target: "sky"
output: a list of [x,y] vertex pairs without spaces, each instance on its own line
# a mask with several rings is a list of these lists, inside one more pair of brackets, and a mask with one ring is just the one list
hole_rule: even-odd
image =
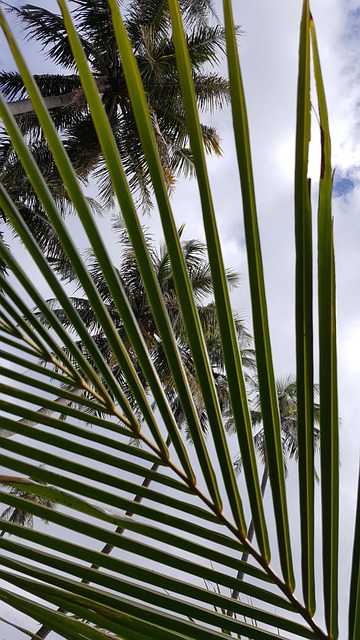
[[[234,2],[235,17],[244,32],[238,42],[250,125],[254,172],[272,345],[276,376],[283,376],[295,370],[294,310],[294,286],[295,274],[293,192],[297,57],[301,0],[276,0],[269,2],[246,0]],[[341,532],[340,545],[342,556],[340,594],[347,595],[360,447],[360,272],[360,48],[360,6],[356,0],[313,0],[311,5],[317,31],[330,120],[334,174],[334,196],[333,205],[336,263],[338,326],[339,409],[341,420]],[[235,161],[230,111],[214,113],[210,120],[219,130],[222,140],[223,158],[209,159],[208,166],[226,266],[235,268],[242,276],[242,285],[233,295],[233,306],[240,311],[251,328],[251,316],[237,168]],[[204,236],[195,181],[179,181],[172,202],[178,224],[186,223],[185,238],[200,238]],[[311,174],[314,194],[319,172],[318,131],[314,114],[313,122],[311,158]],[[34,72],[48,67],[33,44],[23,43]],[[0,69],[11,69],[12,63],[0,35]],[[160,232],[156,212],[144,221],[156,235]],[[346,619],[345,602],[340,601],[342,633],[341,638],[345,638]],[[290,500],[296,484],[296,470],[291,470],[288,485]],[[0,639],[16,639],[0,622]]]

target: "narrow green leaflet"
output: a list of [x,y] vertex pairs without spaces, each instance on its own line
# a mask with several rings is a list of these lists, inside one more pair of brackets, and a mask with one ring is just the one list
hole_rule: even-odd
[[[20,626],[13,623],[8,620],[1,617],[0,618],[0,622],[5,624],[14,629],[15,629],[26,636],[30,637],[34,640],[36,640],[36,635],[23,627]],[[0,589],[0,601],[1,599],[6,602],[7,602],[7,597],[8,593],[4,590]],[[15,601],[18,602],[19,598]]]
[[252,311],[261,403],[268,464],[275,514],[282,571],[286,584],[291,592],[295,585],[293,571],[285,488],[284,469],[282,451],[280,421],[272,360],[262,262],[256,207],[249,132],[244,92],[241,73],[231,4],[229,0],[223,1],[227,43],[227,50],[234,132],[241,185],[250,285],[252,305]]
[[302,558],[302,583],[304,600],[310,615],[314,615],[315,607],[314,547],[314,443],[313,430],[314,426],[313,405],[314,374],[313,369],[313,316],[312,223],[310,193],[310,182],[308,178],[309,147],[310,141],[310,112],[311,108],[310,91],[310,9],[306,0],[303,4],[303,12],[300,31],[299,66],[297,107],[296,155],[295,168],[295,232],[296,254],[296,353],[297,371],[296,375],[297,393],[299,467],[299,485],[301,520]]
[[352,562],[351,583],[349,609],[349,640],[356,640],[360,634],[360,470],[359,470],[358,493],[355,530],[353,552]]
[[310,25],[312,42],[314,71],[319,110],[321,142],[321,166],[318,211],[318,284],[319,332],[320,396],[320,441],[322,505],[323,551],[323,578],[325,602],[325,613],[328,632],[330,637],[336,639],[338,635],[338,578],[339,514],[339,429],[337,379],[336,326],[335,271],[331,199],[332,193],[331,144],[327,108],[314,24],[311,18]]

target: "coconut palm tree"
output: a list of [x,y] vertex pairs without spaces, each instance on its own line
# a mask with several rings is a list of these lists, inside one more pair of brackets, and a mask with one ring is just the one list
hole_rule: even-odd
[[[297,413],[297,390],[296,379],[292,374],[276,380],[276,385],[281,427],[281,436],[285,473],[287,477],[289,460],[298,458]],[[254,436],[254,443],[259,457],[263,465],[263,473],[261,483],[261,493],[264,497],[269,477],[267,461],[264,431],[262,425],[261,404],[258,380],[254,378],[248,378],[249,398],[251,409],[251,421],[256,432]],[[320,405],[314,401],[314,426],[313,433],[315,449],[319,447],[320,433],[318,426],[320,419]],[[254,524],[251,520],[247,535],[248,540],[252,542],[254,535]],[[235,461],[235,467],[239,473],[242,467],[241,455]],[[238,599],[240,594],[235,588],[230,596],[234,599]],[[237,575],[237,579],[241,581],[244,579],[244,571],[240,570]],[[249,554],[243,553],[241,560],[245,563],[249,561]],[[314,385],[314,396],[318,395],[318,385]],[[232,611],[228,611],[228,615],[232,615]]]
[[[180,89],[171,30],[168,4],[162,0],[133,0],[124,7],[125,24],[146,91],[146,96],[165,179],[170,189],[179,173],[193,174],[192,157]],[[21,7],[7,7],[23,24],[28,38],[34,39],[40,43],[53,63],[59,66],[59,73],[34,76],[79,177],[85,180],[93,173],[98,181],[100,194],[107,204],[112,200],[113,191],[104,163],[99,143],[88,109],[66,33],[62,16],[41,7],[28,4]],[[74,22],[99,90],[118,145],[122,161],[132,189],[138,193],[143,204],[150,205],[150,179],[127,91],[122,62],[117,47],[107,0],[75,0],[71,3]],[[180,5],[186,31],[198,106],[203,112],[220,108],[227,102],[229,94],[228,82],[217,73],[209,70],[209,65],[215,66],[224,47],[224,29],[218,24],[212,0],[182,0]],[[23,131],[29,135],[38,157],[44,152],[42,142],[38,139],[40,131],[22,80],[18,73],[3,71],[0,75],[0,87]],[[221,154],[218,132],[213,127],[202,124],[203,142],[208,153]],[[51,162],[48,169],[56,180],[56,170]]]
[[[23,23],[28,37],[38,40],[47,51],[49,57],[59,68],[60,73],[36,76],[37,83],[50,109],[53,121],[62,136],[64,144],[80,179],[85,183],[91,173],[98,181],[100,202],[88,197],[88,203],[94,212],[104,212],[104,207],[111,203],[113,195],[112,185],[104,165],[98,140],[88,110],[61,16],[46,9],[28,4],[21,7],[13,7],[4,3]],[[136,0],[126,6],[126,25],[143,80],[147,87],[147,99],[152,114],[153,130],[168,186],[171,189],[178,173],[193,174],[192,156],[189,144],[174,54],[167,3],[156,0],[149,2]],[[107,0],[73,2],[73,14],[90,65],[94,72],[132,190],[138,193],[138,201],[145,208],[151,206],[150,184],[143,153],[128,96],[121,60],[116,45]],[[209,72],[208,65],[215,65],[224,46],[224,31],[217,21],[211,0],[199,2],[184,0],[182,10],[188,32],[188,42],[192,55],[193,76],[197,89],[198,106],[204,111],[220,108],[228,101],[228,82],[215,72]],[[26,223],[43,248],[54,269],[66,276],[71,269],[54,230],[37,198],[35,193],[8,138],[0,134],[0,179],[21,212]],[[28,141],[29,146],[44,175],[49,189],[64,215],[75,212],[59,178],[59,174],[33,111],[20,75],[14,72],[2,71],[0,75],[0,88]],[[214,128],[203,124],[202,129],[206,152],[220,154],[219,136]]]

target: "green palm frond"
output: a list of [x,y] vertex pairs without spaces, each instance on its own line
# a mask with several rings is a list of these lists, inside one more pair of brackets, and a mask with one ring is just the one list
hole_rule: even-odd
[[[206,163],[190,62],[178,2],[169,0],[166,20],[159,14],[159,24],[171,23],[191,149],[199,190],[214,300],[208,307],[192,290],[191,270],[200,287],[208,287],[209,273],[199,270],[195,244],[186,245],[176,225],[170,203],[151,113],[134,52],[115,0],[107,2],[146,166],[145,171],[154,191],[166,247],[154,266],[154,253],[134,203],[102,97],[64,0],[58,1],[101,151],[126,228],[127,244],[124,259],[132,283],[141,283],[152,322],[155,347],[150,349],[134,311],[138,291],[128,293],[97,226],[67,154],[1,11],[0,20],[62,181],[88,240],[92,263],[84,261],[25,139],[2,99],[0,115],[25,172],[70,263],[79,288],[75,297],[58,278],[4,186],[0,186],[0,205],[53,294],[50,306],[29,270],[1,243],[0,258],[5,261],[12,278],[1,277],[2,303],[0,327],[6,348],[2,350],[4,376],[2,428],[20,437],[2,437],[1,465],[20,478],[32,478],[25,490],[58,506],[55,510],[9,491],[0,491],[3,505],[49,520],[51,530],[37,531],[4,519],[2,543],[0,599],[66,639],[96,640],[112,632],[124,640],[223,640],[225,633],[257,640],[304,638],[311,640],[337,640],[339,610],[348,606],[346,593],[338,602],[339,477],[335,321],[335,287],[331,205],[331,170],[328,124],[315,33],[308,1],[304,0],[301,22],[297,122],[296,202],[297,300],[297,397],[299,468],[299,522],[289,522],[281,422],[283,405],[292,426],[294,387],[291,382],[279,403],[271,350],[246,111],[231,3],[223,0],[231,100],[244,215],[261,416],[272,500],[265,510],[253,436],[247,376],[242,363],[239,319],[233,315]],[[322,132],[318,246],[319,275],[321,520],[315,541],[314,507],[314,425],[312,312],[311,203],[307,184],[310,100],[310,54],[312,50]],[[351,577],[349,581],[349,615],[351,640],[359,637],[359,563],[357,514]],[[233,467],[234,440],[225,432],[230,413],[243,464],[244,475],[239,483]],[[155,268],[160,265],[166,293],[176,293],[179,323],[172,322]],[[180,6],[201,10],[210,3],[185,1]],[[246,513],[253,519],[254,542],[249,538]],[[101,552],[105,544],[117,549],[113,558]],[[322,541],[322,555],[315,564],[318,536]],[[292,549],[301,538],[301,563]],[[21,490],[23,482],[13,479],[12,488]],[[316,600],[325,617],[314,615]],[[229,597],[236,589],[242,596],[240,600]],[[220,585],[215,591],[204,588],[204,584]],[[192,269],[187,270],[184,242]],[[139,10],[156,4],[138,2]],[[251,557],[252,563],[241,560],[244,553]],[[323,579],[323,593],[315,585]],[[79,14],[86,0],[78,1]]]

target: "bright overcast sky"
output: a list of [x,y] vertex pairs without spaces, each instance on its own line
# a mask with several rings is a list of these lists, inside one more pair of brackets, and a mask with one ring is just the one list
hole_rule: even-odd
[[[261,234],[274,358],[277,376],[293,372],[295,357],[294,322],[294,242],[293,197],[294,149],[298,39],[301,0],[245,1],[234,0],[236,20],[245,32],[238,42],[248,107],[260,229]],[[357,0],[313,0],[311,5],[317,31],[330,117],[335,175],[333,204],[337,278],[339,380],[341,428],[341,553],[343,553],[341,594],[347,594],[359,457],[360,429],[360,208],[360,109],[360,8]],[[230,112],[226,110],[212,118],[222,137],[223,158],[209,161],[210,174],[226,264],[237,269],[242,275],[242,286],[234,296],[234,306],[242,311],[250,327],[251,319],[247,282],[237,167],[234,157]],[[185,237],[204,237],[195,183],[183,182],[178,185],[173,201],[178,223],[186,223]],[[27,44],[24,49],[33,56],[33,68],[35,72],[44,68],[41,56],[36,54],[35,44]],[[0,70],[14,68],[0,39]],[[311,167],[313,186],[315,192],[319,166],[318,152],[314,148]],[[342,635],[345,639],[346,610],[340,599]],[[0,625],[0,639],[19,637]],[[155,212],[152,218],[144,221],[156,232],[158,228]],[[313,117],[313,143],[316,148],[319,133]],[[54,3],[45,1],[35,3],[50,7]],[[293,490],[290,473],[289,494]],[[50,70],[48,61],[45,68]]]

